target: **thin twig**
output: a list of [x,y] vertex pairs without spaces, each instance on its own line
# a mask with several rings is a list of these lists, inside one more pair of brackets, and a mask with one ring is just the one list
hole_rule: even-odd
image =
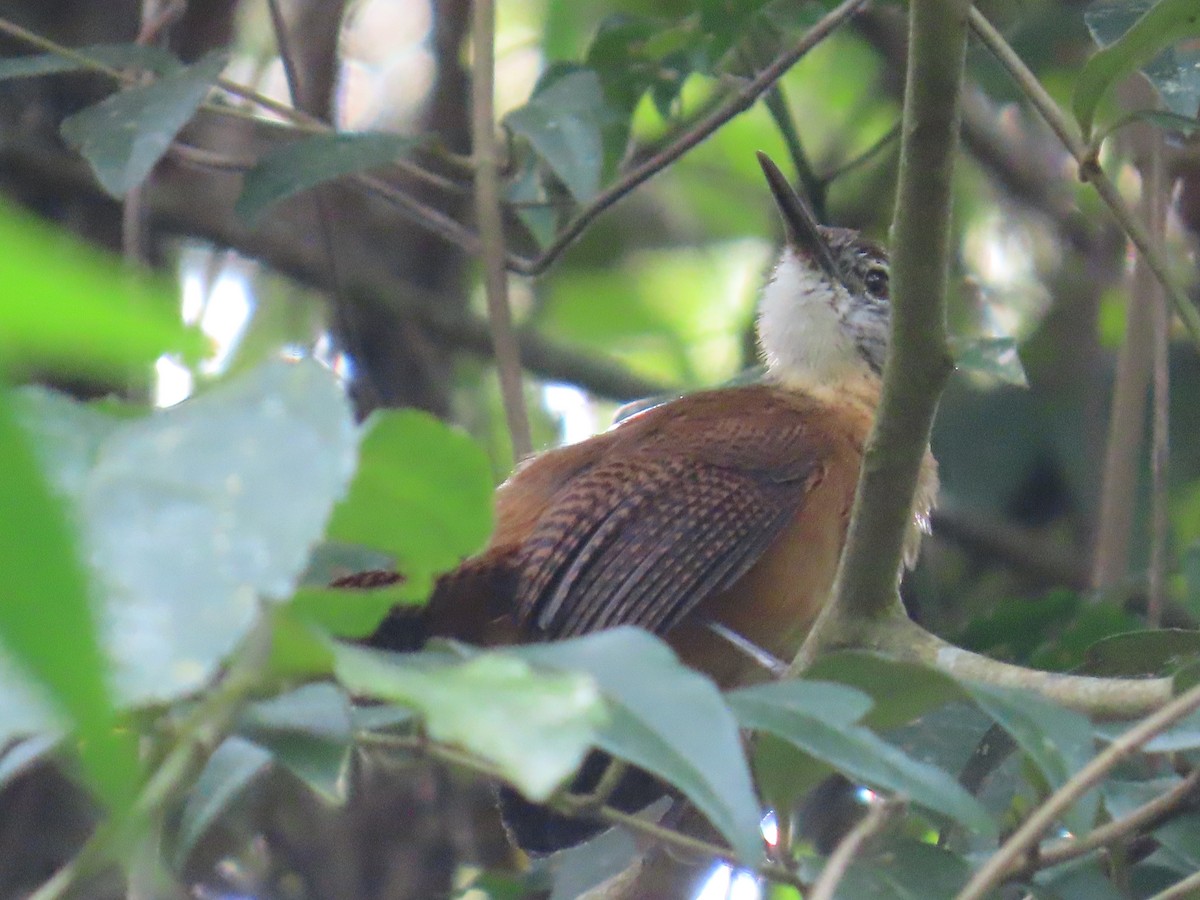
[[149,45],[157,42],[170,27],[178,21],[187,10],[187,0],[166,0],[153,15],[146,18],[142,23],[135,42],[142,45]]
[[1195,795],[1200,784],[1200,770],[1194,770],[1163,794],[1143,804],[1125,816],[1094,829],[1082,838],[1063,838],[1037,848],[1030,861],[1015,864],[1005,876],[1006,879],[1024,876],[1036,871],[1047,869],[1086,855],[1096,850],[1113,845],[1149,828],[1155,827],[1173,814],[1181,810]]
[[493,0],[474,0],[472,7],[472,142],[476,171],[475,189],[476,213],[482,246],[485,292],[505,414],[514,458],[520,460],[532,453],[532,439],[525,400],[519,349],[514,333],[509,302],[506,265],[506,248],[494,113],[494,75],[495,9]]
[[1200,684],[1174,699],[1127,731],[1096,756],[1042,803],[975,874],[955,900],[979,900],[1003,881],[1016,862],[1034,846],[1041,836],[1070,806],[1102,780],[1111,770],[1153,738],[1200,707]]
[[[626,828],[640,836],[677,851],[741,867],[747,866],[729,847],[689,835],[609,806],[596,806],[591,795],[580,796],[563,794],[546,802],[547,808],[562,815],[583,817]],[[512,785],[495,765],[467,751],[417,735],[395,735],[364,731],[356,733],[356,740],[383,748],[418,753],[502,783]],[[749,867],[756,873],[774,881],[801,886],[797,875],[786,867],[771,863],[764,863],[758,867]]]
[[[43,51],[72,61],[84,69],[104,74],[125,85],[136,85],[138,77],[135,73],[114,68],[79,51],[32,32],[0,16],[0,31]],[[334,128],[328,123],[303,111],[269,97],[247,86],[222,77],[214,82],[217,88],[242,99],[287,121],[295,131],[310,134],[334,133]],[[463,188],[446,178],[402,157],[398,157],[391,163],[399,170],[421,181],[443,189],[459,191]],[[206,103],[200,107],[207,112],[225,116],[248,117],[245,111],[225,105]],[[439,149],[440,158],[466,174],[470,174],[470,165],[448,151]],[[447,239],[457,242],[455,238],[441,235]]]
[[1185,289],[1175,278],[1161,249],[1127,205],[1114,184],[1100,166],[1091,149],[1086,145],[1073,124],[1004,38],[978,9],[970,10],[970,23],[974,32],[1000,62],[1077,162],[1081,178],[1092,184],[1122,229],[1146,260],[1158,281],[1162,284],[1193,341],[1200,346],[1200,312],[1191,301]]
[[33,47],[74,62],[82,68],[101,73],[123,83],[130,81],[130,75],[86,55],[74,49],[67,47],[28,30],[6,18],[0,17],[0,31]]
[[[262,612],[234,654],[226,672],[217,685],[203,695],[176,731],[176,739],[148,779],[133,803],[132,821],[144,820],[158,813],[194,781],[205,762],[231,729],[240,710],[262,686],[271,646],[270,618]],[[111,862],[114,853],[129,833],[130,822],[109,820],[100,823],[76,856],[29,896],[29,900],[56,900],[71,895],[78,882],[95,874]]]
[[897,140],[901,133],[901,122],[897,121],[888,131],[866,149],[857,155],[843,162],[819,178],[824,185],[829,185],[834,181],[868,162],[871,158]]
[[[1135,259],[1128,281],[1125,336],[1117,355],[1117,364],[1111,399],[1091,570],[1091,586],[1101,590],[1110,589],[1125,582],[1128,577],[1129,548],[1137,506],[1135,502],[1145,431],[1147,392],[1153,369],[1153,339],[1156,299],[1161,292],[1144,256],[1139,254]],[[1153,127],[1145,122],[1129,129],[1123,137],[1142,171],[1144,188],[1139,205],[1139,215],[1147,221],[1153,221],[1154,200],[1150,188],[1154,168],[1150,161],[1157,138]],[[1138,75],[1130,87],[1144,83]]]
[[597,195],[536,258],[510,260],[510,267],[523,274],[536,275],[542,272],[602,213],[637,187],[684,155],[737,115],[749,108],[800,59],[848,19],[867,5],[871,0],[846,0],[824,16],[798,41],[781,54],[745,86],[666,147],[624,175]]
[[[1169,375],[1168,368],[1170,313],[1161,285],[1156,283],[1146,298],[1135,298],[1134,302],[1147,302],[1152,306],[1153,389],[1151,443],[1151,538],[1147,585],[1147,625],[1153,629],[1161,626],[1165,601],[1167,573],[1167,549],[1170,536],[1168,468],[1169,462]],[[1151,235],[1159,247],[1163,243],[1166,227],[1166,196],[1169,190],[1164,182],[1162,135],[1156,131],[1149,165],[1150,169],[1142,189],[1150,194],[1147,225]]]
[[889,800],[874,803],[864,817],[846,834],[829,857],[817,881],[806,895],[807,900],[833,900],[837,889],[854,859],[861,851],[865,844],[883,829],[894,811],[902,805],[897,802]]

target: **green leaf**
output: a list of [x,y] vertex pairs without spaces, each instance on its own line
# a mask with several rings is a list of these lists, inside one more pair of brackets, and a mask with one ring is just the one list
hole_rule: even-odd
[[598,192],[604,159],[602,130],[610,116],[597,73],[589,69],[578,69],[562,75],[534,94],[527,104],[509,113],[503,121],[511,130],[527,139],[538,154],[562,181],[578,202],[585,203]]
[[982,376],[994,382],[1022,387],[1029,387],[1016,342],[1012,337],[986,337],[970,338],[952,337],[951,348],[956,367],[961,371]]
[[[1183,117],[1194,117],[1200,101],[1200,48],[1193,42],[1185,42],[1168,47],[1140,66],[1141,71],[1156,89],[1168,110]],[[1157,0],[1115,0],[1115,2],[1094,2],[1084,10],[1084,19],[1097,45],[1103,47],[1118,40],[1146,13],[1154,6]],[[1093,143],[1098,144],[1100,138],[1093,138]]]
[[294,614],[319,626],[331,635],[355,639],[365,638],[373,634],[388,612],[397,605],[412,603],[411,589],[402,583],[394,586],[369,589],[322,588],[302,587],[295,592],[289,606]]
[[[860,691],[838,684],[804,679],[772,682],[727,692],[726,701],[738,714],[740,710],[750,711],[760,721],[774,723],[775,730],[786,730],[794,715],[812,716],[840,726],[856,724],[871,708],[872,700]],[[832,771],[828,765],[796,750],[792,745],[777,739],[771,733],[760,736],[754,747],[753,768],[762,799],[775,808],[791,808],[803,794]]]
[[758,720],[767,720],[774,716],[780,717],[781,724],[795,714],[821,718],[833,725],[851,725],[860,721],[872,707],[873,701],[866,694],[841,684],[801,679],[794,679],[760,684],[727,692],[726,700],[736,711],[753,709]]
[[506,195],[514,213],[542,249],[554,240],[556,223],[556,211],[548,201],[548,196],[539,168],[532,157],[525,161],[516,177],[509,180]]
[[[1003,688],[964,681],[962,685],[979,706],[1008,733],[1054,789],[1058,788],[1090,761],[1094,754],[1093,730],[1090,721],[1080,714],[1052,703],[1031,692]],[[1094,826],[1100,796],[1093,790],[1074,804],[1063,816],[1064,825],[1074,833],[1083,835]]]
[[294,615],[290,606],[274,607],[269,611],[271,622],[271,646],[268,664],[269,672],[282,679],[293,679],[328,676],[333,673],[333,656],[329,648],[327,635],[307,619]]
[[982,834],[993,835],[996,827],[987,811],[947,773],[933,766],[914,760],[864,727],[839,723],[808,715],[773,710],[771,715],[763,715],[757,703],[741,703],[735,695],[730,695],[730,703],[742,726],[773,734],[857,780],[906,797],[916,804],[938,814],[946,816]]
[[352,739],[350,704],[344,693],[331,683],[315,683],[249,706],[242,712],[238,724],[238,733],[270,751],[272,756],[328,801],[338,803],[346,800]]
[[495,764],[503,776],[534,802],[543,801],[579,767],[605,718],[605,706],[592,680],[574,673],[537,672],[527,662],[505,652],[484,652],[466,661],[456,660],[443,653],[391,654],[336,643],[334,650],[336,676],[351,693],[400,703],[417,710],[424,716],[426,733],[435,740],[458,745]]
[[226,56],[221,52],[214,52],[187,68],[162,77],[150,84],[124,90],[62,121],[60,130],[64,139],[87,159],[102,187],[113,196],[120,198],[143,181],[166,152],[177,134],[191,119],[225,66]]
[[1127,677],[1166,676],[1200,658],[1200,632],[1180,629],[1163,629],[1120,634],[1105,638],[1090,646],[1086,651],[1083,669],[1086,674],[1104,677]]
[[[170,699],[202,686],[257,616],[260,598],[281,599],[291,595],[311,548],[322,532],[334,502],[345,489],[353,470],[357,436],[349,406],[334,376],[312,361],[292,364],[279,361],[223,383],[186,402],[144,418],[118,423],[93,446],[97,430],[94,410],[57,400],[46,419],[26,417],[58,488],[74,502],[86,552],[105,602],[100,607],[102,631],[121,700],[132,703]],[[61,448],[65,410],[77,410],[84,451]],[[79,457],[95,456],[82,475]],[[42,393],[27,396],[35,411]]]
[[566,641],[515,648],[511,651],[536,664],[590,675],[613,707],[612,718],[599,734],[597,746],[660,777],[681,790],[727,839],[743,860],[757,860],[761,854],[760,812],[740,738],[737,723],[712,681],[681,664],[671,650],[657,638],[639,629],[622,627]]
[[855,859],[840,885],[836,896],[842,900],[874,900],[950,900],[955,897],[967,881],[970,871],[967,861],[950,851],[910,838],[891,838]]
[[1154,830],[1153,838],[1185,862],[1192,872],[1200,871],[1200,815],[1193,812],[1172,820]]
[[1076,83],[1073,100],[1073,109],[1085,138],[1090,137],[1096,109],[1108,89],[1121,77],[1152,58],[1163,49],[1177,42],[1200,34],[1200,12],[1194,0],[1159,0],[1118,39],[1092,56],[1085,65]]
[[177,352],[194,361],[202,356],[208,343],[198,330],[183,326],[178,313],[178,299],[165,281],[125,270],[118,259],[105,255],[33,217],[0,203],[0,281],[0,358],[2,365],[35,366],[73,374],[124,375],[148,366],[162,353]]
[[[117,44],[113,45],[93,45],[74,49],[75,54],[111,68],[135,68],[149,71],[162,75],[178,70],[182,65],[172,54],[162,48],[135,44]],[[76,59],[52,53],[45,53],[0,59],[0,80],[88,70],[93,68]]]
[[273,204],[323,183],[350,174],[377,168],[393,163],[414,147],[427,142],[424,138],[411,137],[379,132],[365,132],[317,135],[285,144],[267,153],[245,176],[242,192],[235,205],[236,215],[253,224]]
[[878,654],[860,651],[843,651],[822,656],[806,673],[806,678],[836,682],[856,689],[870,697],[874,704],[864,723],[873,729],[888,729],[908,723],[930,710],[963,696],[962,690],[952,678],[933,668],[914,663],[898,661]]
[[412,709],[406,707],[387,705],[373,705],[371,706],[355,706],[350,710],[354,731],[377,731],[384,732],[393,730],[410,731],[417,721],[417,713]]
[[407,581],[396,592],[409,600],[425,599],[432,587],[433,576],[452,568],[481,547],[491,530],[492,478],[485,453],[469,436],[420,411],[406,410],[374,413],[367,423],[358,469],[346,498],[335,508],[328,530],[329,538],[361,544],[391,555]]
[[1126,126],[1140,121],[1150,123],[1164,132],[1177,133],[1187,139],[1200,131],[1200,120],[1195,117],[1161,110],[1144,109],[1132,112],[1122,117],[1102,132],[1102,136],[1106,137]]
[[181,815],[174,853],[177,868],[183,866],[196,844],[214,822],[230,805],[256,776],[266,768],[272,758],[270,752],[245,738],[233,736],[226,739],[211,755],[188,797]]
[[78,735],[80,756],[89,781],[103,800],[120,811],[131,801],[140,773],[133,736],[119,730],[109,682],[110,668],[101,649],[90,587],[60,499],[52,493],[12,412],[6,392],[0,387],[0,550],[0,571],[4,571],[4,598],[0,605],[0,646],[27,680],[22,684],[8,677],[0,704],[0,739],[15,730],[41,725],[38,699],[66,718]]
[[1172,775],[1163,777],[1132,781],[1113,778],[1102,781],[1100,789],[1108,812],[1112,818],[1116,819],[1125,817],[1144,804],[1168,792],[1182,781],[1180,777]]

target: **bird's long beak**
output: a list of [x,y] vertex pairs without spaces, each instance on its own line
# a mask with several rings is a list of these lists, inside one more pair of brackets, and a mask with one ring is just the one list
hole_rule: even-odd
[[823,270],[835,281],[844,283],[844,277],[839,271],[831,251],[809,207],[793,188],[776,164],[765,153],[758,151],[757,157],[781,214],[784,224],[787,243],[798,250]]

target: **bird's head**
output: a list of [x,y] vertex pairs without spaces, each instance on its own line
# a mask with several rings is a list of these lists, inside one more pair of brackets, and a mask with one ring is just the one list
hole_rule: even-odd
[[757,155],[784,221],[786,243],[781,257],[763,292],[758,315],[758,339],[771,375],[785,383],[805,385],[830,383],[882,373],[890,329],[889,264],[886,250],[852,230],[821,226],[775,164],[763,153]]

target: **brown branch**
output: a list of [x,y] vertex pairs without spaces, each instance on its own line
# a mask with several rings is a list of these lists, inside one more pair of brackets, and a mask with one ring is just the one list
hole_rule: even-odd
[[[1142,256],[1136,258],[1129,282],[1125,336],[1117,355],[1117,367],[1111,400],[1095,540],[1092,556],[1092,587],[1105,589],[1122,583],[1128,574],[1129,545],[1136,506],[1135,497],[1138,478],[1138,464],[1144,442],[1146,397],[1152,369],[1154,308],[1151,302],[1153,277]],[[1130,129],[1130,138],[1140,144],[1139,137],[1152,141],[1151,126],[1141,125]],[[1143,192],[1141,214],[1149,218],[1150,193]]]
[[902,805],[891,800],[875,802],[868,812],[842,839],[829,857],[817,881],[806,896],[810,900],[833,900],[840,884],[854,859],[868,842],[884,828],[894,812]]
[[1098,783],[1116,766],[1129,757],[1150,740],[1200,707],[1200,684],[1174,699],[1127,731],[1096,756],[1042,803],[985,863],[975,873],[955,900],[980,900],[1003,881],[1016,862],[1034,846],[1044,832],[1075,802]]
[[662,150],[628,172],[596,196],[537,257],[530,259],[510,259],[510,268],[527,275],[539,275],[602,213],[640,185],[693,149],[729,121],[749,108],[799,60],[843,23],[868,4],[869,0],[845,0],[824,16],[798,41],[779,56],[741,89]]
[[1200,770],[1194,770],[1179,782],[1161,795],[1143,804],[1125,816],[1096,828],[1082,838],[1063,838],[1038,848],[1028,861],[1017,864],[1005,875],[1005,879],[1022,877],[1084,856],[1096,850],[1108,847],[1136,835],[1156,828],[1169,818],[1185,809],[1200,787]]
[[[1151,283],[1151,289],[1144,298],[1135,298],[1134,302],[1149,303],[1152,313],[1152,349],[1153,391],[1151,441],[1151,495],[1150,552],[1147,583],[1147,625],[1151,628],[1160,628],[1166,603],[1167,557],[1170,535],[1168,469],[1169,459],[1169,380],[1168,363],[1171,315],[1161,284]],[[1163,137],[1157,130],[1142,191],[1151,197],[1147,209],[1147,227],[1152,238],[1161,246],[1165,238],[1168,188],[1165,183],[1163,160]]]
[[514,458],[520,460],[532,454],[532,441],[521,373],[519,350],[514,334],[508,293],[505,237],[499,169],[500,161],[495,132],[494,108],[495,42],[495,0],[472,0],[472,144],[476,170],[475,205],[482,246],[485,292],[503,404]]
[[1125,202],[1114,184],[1098,163],[1095,149],[1086,145],[1073,124],[1004,38],[978,10],[972,8],[970,15],[971,29],[993,54],[1061,141],[1078,165],[1081,179],[1091,183],[1122,229],[1146,260],[1147,264],[1169,296],[1177,314],[1194,342],[1200,347],[1200,313],[1172,272],[1160,244],[1154,240]]

